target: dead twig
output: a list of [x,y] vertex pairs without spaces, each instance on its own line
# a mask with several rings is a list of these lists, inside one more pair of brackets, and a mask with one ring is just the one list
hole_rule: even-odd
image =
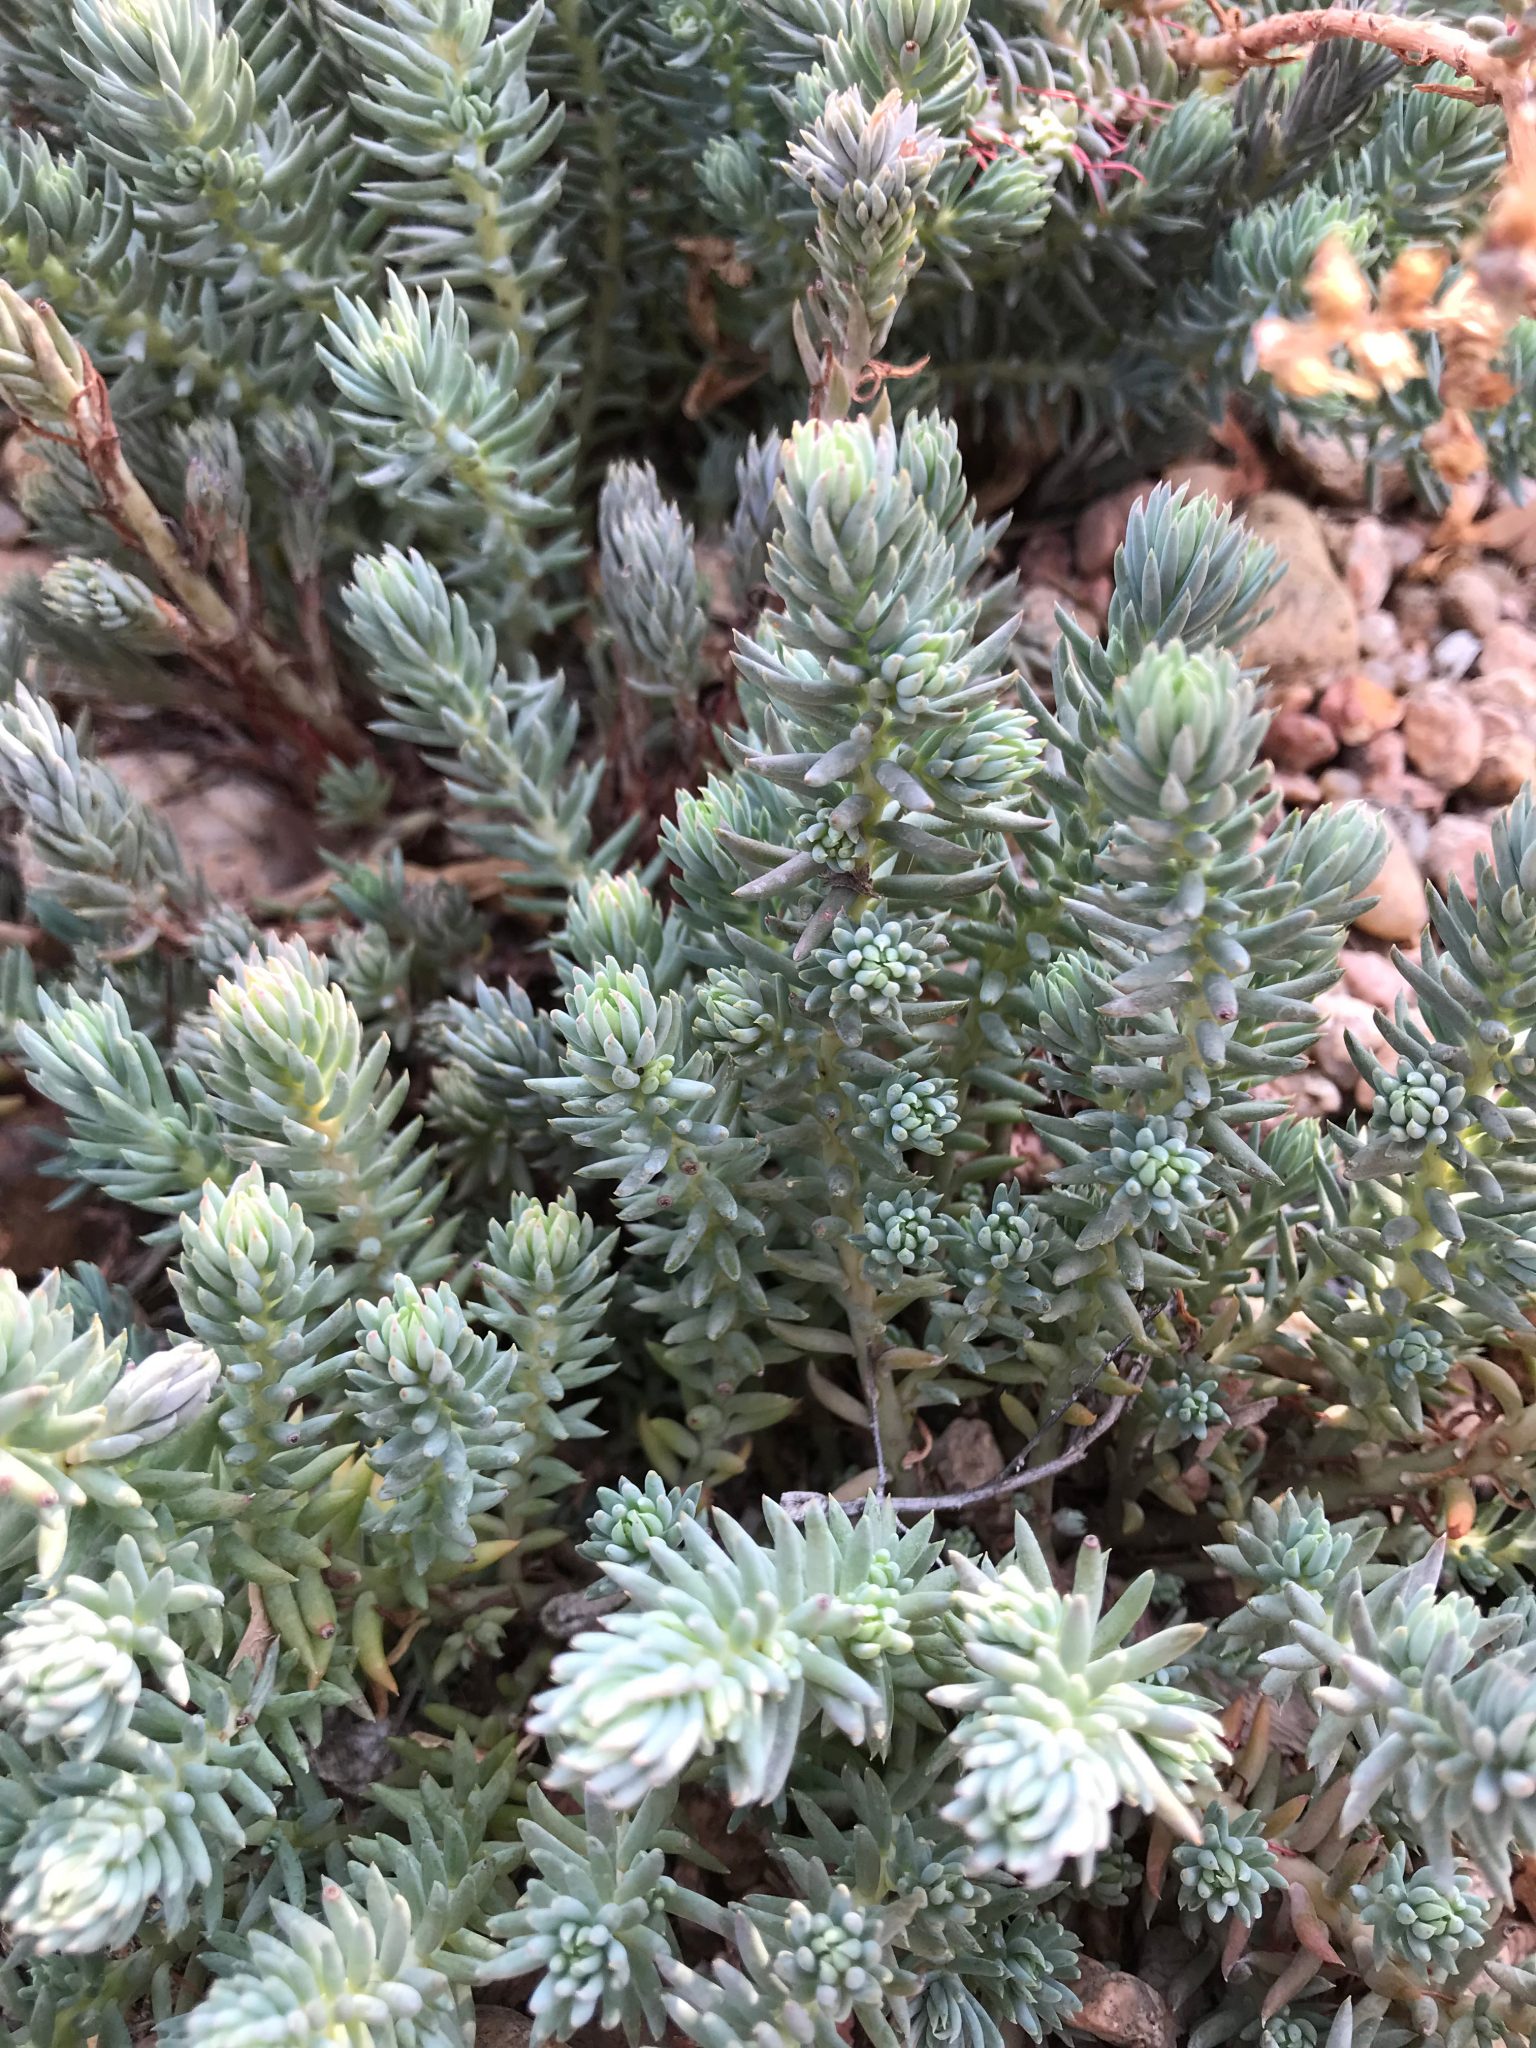
[[241,537],[223,551],[234,604],[229,601],[158,509],[124,455],[106,384],[85,349],[65,343],[47,305],[27,302],[0,285],[0,308],[19,332],[54,419],[67,423],[67,436],[57,432],[44,417],[25,421],[32,432],[71,442],[94,483],[103,516],[121,539],[148,560],[172,601],[160,607],[186,655],[229,687],[236,701],[264,708],[273,727],[289,726],[318,758],[328,749],[355,760],[368,745],[342,705],[333,677],[306,677],[243,610],[253,601]]
[[[1152,1362],[1150,1353],[1141,1355],[1122,1376],[1132,1390],[1112,1396],[1102,1413],[1079,1433],[1057,1457],[1035,1466],[1026,1462],[1035,1448],[1089,1388],[1075,1389],[1044,1422],[1037,1433],[994,1478],[974,1488],[941,1495],[890,1497],[890,1503],[902,1516],[962,1512],[1008,1496],[1061,1475],[1083,1461],[1094,1444],[1111,1430],[1135,1397]],[[819,1493],[787,1493],[781,1502],[786,1512],[797,1522],[826,1498]],[[1132,1347],[1128,1339],[1094,1372],[1097,1380],[1106,1369],[1115,1369]],[[843,1504],[846,1515],[857,1516],[865,1503],[860,1498]],[[1167,1313],[1173,1305],[1171,1297],[1156,1313],[1154,1320]]]
[[1225,27],[1209,35],[1177,34],[1169,45],[1174,62],[1184,70],[1243,70],[1292,58],[1301,48],[1332,40],[1356,40],[1387,49],[1410,65],[1441,63],[1472,82],[1480,102],[1503,102],[1519,77],[1511,63],[1470,34],[1442,23],[1332,7],[1281,14]]

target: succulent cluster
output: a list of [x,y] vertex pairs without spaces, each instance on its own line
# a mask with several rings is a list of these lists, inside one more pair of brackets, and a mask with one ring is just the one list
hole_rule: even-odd
[[[1497,1958],[1536,1849],[1536,1059],[1536,813],[1524,795],[1498,820],[1474,889],[1439,896],[1355,1128],[1282,1112],[1383,853],[1378,821],[1358,806],[1280,817],[1245,643],[1280,566],[1214,501],[1158,488],[1131,513],[1103,633],[1027,626],[961,450],[1050,451],[1079,471],[1110,444],[1176,444],[1240,385],[1273,417],[1291,403],[1250,370],[1254,322],[1291,311],[1329,235],[1373,263],[1466,234],[1498,165],[1497,111],[1444,74],[1418,95],[1358,36],[1238,79],[1201,80],[1197,10],[963,0],[551,0],[13,0],[0,33],[0,377],[20,494],[53,565],[7,588],[0,647],[0,1109],[46,1115],[99,1262],[0,1272],[0,2024],[17,2048],[470,2048],[491,1999],[519,2004],[533,2039],[734,2048],[994,2048],[1066,2034],[1284,2048],[1524,2048],[1536,2032],[1536,1977]],[[76,714],[143,701],[203,745],[239,744],[312,808],[327,849],[323,888],[223,903]],[[1432,496],[1442,405],[1428,379],[1299,414],[1402,458]],[[1530,334],[1517,324],[1483,437],[1507,478],[1533,468]],[[1526,27],[1457,30],[1513,63]]]

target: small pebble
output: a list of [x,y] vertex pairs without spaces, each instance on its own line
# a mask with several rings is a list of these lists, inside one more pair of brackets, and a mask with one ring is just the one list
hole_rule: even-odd
[[1482,653],[1482,642],[1477,634],[1467,629],[1458,629],[1444,636],[1435,646],[1433,660],[1436,673],[1449,680],[1456,680],[1468,673]]
[[1397,653],[1401,647],[1401,634],[1397,619],[1388,611],[1378,610],[1365,613],[1359,621],[1360,642],[1363,655],[1369,659],[1385,659]]

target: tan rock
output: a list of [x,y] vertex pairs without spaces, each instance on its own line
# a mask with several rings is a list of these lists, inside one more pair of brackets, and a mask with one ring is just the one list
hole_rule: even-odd
[[1485,548],[1495,550],[1517,568],[1536,568],[1536,495],[1532,492],[1530,479],[1524,479],[1520,501],[1502,486],[1495,487],[1490,506],[1478,524],[1478,538]]
[[1474,700],[1481,709],[1491,702],[1514,710],[1527,719],[1536,718],[1536,674],[1510,669],[1490,669],[1485,662],[1482,672],[1471,680],[1469,687]]
[[1059,635],[1060,629],[1056,614],[1066,601],[1061,590],[1053,585],[1031,583],[1024,587],[1018,600],[1018,612],[1022,629],[1034,637],[1042,637],[1054,641]]
[[1375,735],[1361,747],[1359,758],[1364,794],[1380,807],[1402,806],[1408,802],[1406,787],[1408,776],[1405,743],[1400,729],[1391,729]]
[[1272,544],[1286,573],[1270,599],[1271,614],[1249,637],[1241,651],[1244,662],[1284,676],[1300,670],[1316,674],[1346,667],[1358,657],[1358,632],[1355,607],[1342,578],[1331,561],[1321,525],[1313,511],[1300,500],[1280,492],[1262,492],[1245,511],[1245,523],[1254,537]]
[[1075,582],[1072,541],[1062,529],[1050,528],[1027,535],[1020,549],[1017,562],[1017,571],[1021,584],[1045,583],[1065,590]]
[[1275,783],[1287,807],[1304,809],[1313,807],[1322,800],[1321,784],[1314,776],[1298,771],[1276,770]]
[[1276,436],[1279,448],[1324,497],[1346,504],[1364,504],[1366,496],[1366,466],[1362,442],[1351,443],[1337,435],[1306,430],[1296,425],[1291,414],[1281,416]]
[[1345,581],[1359,612],[1375,612],[1384,604],[1394,578],[1395,564],[1387,529],[1379,519],[1368,516],[1356,522],[1348,540],[1344,565]]
[[1532,737],[1528,716],[1524,712],[1493,702],[1483,704],[1480,713],[1484,736],[1483,756],[1467,787],[1470,794],[1480,802],[1500,806],[1511,801],[1536,774],[1536,740]]
[[1212,497],[1221,505],[1229,507],[1237,502],[1241,494],[1241,477],[1236,469],[1214,461],[1194,459],[1177,462],[1164,469],[1163,481],[1173,488],[1184,487],[1191,498],[1203,495]]
[[509,2008],[477,2001],[475,2007],[475,2048],[527,2048],[532,2038],[533,2021],[528,2015]]
[[1492,709],[1505,711],[1536,730],[1536,678],[1508,668],[1501,668],[1472,677],[1465,687],[1470,698],[1485,715]]
[[[1002,1473],[1005,1461],[990,1424],[980,1417],[962,1417],[947,1425],[934,1444],[931,1469],[936,1482],[946,1491],[967,1492],[988,1485]],[[1004,1498],[978,1504],[965,1514],[987,1549],[1004,1549],[1012,1530],[1014,1503]]]
[[1390,607],[1398,622],[1403,642],[1407,645],[1426,644],[1438,638],[1441,630],[1439,593],[1425,583],[1399,582],[1391,592]]
[[1345,569],[1350,539],[1355,525],[1355,519],[1323,506],[1313,505],[1331,558],[1342,575]]
[[1485,742],[1482,716],[1466,692],[1448,683],[1430,683],[1411,693],[1403,710],[1402,729],[1407,756],[1416,771],[1432,784],[1449,791],[1462,788],[1472,780],[1483,758]]
[[1485,635],[1480,668],[1484,677],[1497,673],[1519,678],[1528,695],[1528,701],[1536,701],[1536,631],[1512,620],[1501,620]]
[[1280,1108],[1294,1115],[1326,1119],[1337,1115],[1343,1107],[1342,1092],[1337,1084],[1313,1065],[1297,1073],[1278,1076],[1256,1084],[1252,1092],[1257,1098],[1275,1101]]
[[1264,753],[1280,769],[1288,773],[1306,773],[1331,759],[1338,752],[1339,741],[1334,729],[1323,719],[1301,710],[1285,709],[1271,721],[1264,743]]
[[1402,723],[1404,702],[1390,686],[1361,671],[1353,671],[1329,684],[1317,702],[1317,715],[1329,724],[1342,744],[1359,745]]
[[1386,820],[1388,837],[1384,860],[1370,886],[1377,902],[1356,920],[1356,927],[1370,936],[1401,943],[1416,939],[1427,921],[1428,909],[1421,873],[1396,828]]
[[1395,573],[1400,575],[1420,561],[1429,547],[1430,530],[1425,524],[1411,520],[1398,518],[1385,528]]
[[1448,813],[1440,818],[1431,830],[1425,860],[1427,873],[1437,888],[1444,892],[1454,878],[1469,897],[1474,895],[1475,868],[1478,857],[1489,853],[1491,848],[1491,829],[1487,820],[1462,814]]
[[1313,682],[1299,679],[1268,684],[1264,690],[1264,701],[1273,714],[1289,710],[1311,710],[1318,693]]
[[1085,578],[1107,573],[1112,567],[1116,552],[1124,539],[1131,508],[1153,488],[1147,480],[1130,484],[1091,504],[1079,515],[1075,530],[1075,554],[1078,573]]
[[1110,1970],[1085,1954],[1079,1960],[1079,1975],[1074,1985],[1081,2006],[1068,2023],[1073,2032],[1086,2033],[1120,2048],[1174,2048],[1176,2036],[1172,2013],[1164,1998],[1148,1984],[1128,1973]]
[[1342,950],[1340,961],[1343,986],[1352,995],[1378,1009],[1391,1012],[1399,996],[1408,993],[1408,985],[1389,955],[1358,946],[1347,946]]
[[1375,1006],[1339,987],[1324,991],[1316,1000],[1322,1026],[1314,1053],[1315,1064],[1339,1089],[1343,1100],[1361,1107],[1368,1106],[1373,1092],[1356,1067],[1347,1046],[1351,1036],[1368,1053],[1390,1065],[1394,1057],[1377,1024]]
[[137,796],[154,809],[173,834],[189,867],[200,872],[215,895],[243,902],[286,889],[315,870],[316,860],[308,823],[281,794],[250,776],[210,775],[191,754],[177,750],[152,749],[103,755],[103,763]]
[[983,1418],[960,1418],[950,1424],[936,1440],[933,1453],[936,1474],[946,1486],[955,1490],[970,1490],[988,1484],[1002,1473],[1005,1461],[991,1426]]
[[1484,640],[1499,625],[1503,616],[1501,592],[1495,579],[1478,566],[1464,565],[1453,570],[1441,585],[1441,608],[1444,621],[1449,626],[1468,629]]
[[1388,660],[1400,650],[1402,642],[1401,629],[1397,620],[1390,611],[1384,609],[1364,614],[1360,619],[1358,627],[1362,654],[1368,659]]

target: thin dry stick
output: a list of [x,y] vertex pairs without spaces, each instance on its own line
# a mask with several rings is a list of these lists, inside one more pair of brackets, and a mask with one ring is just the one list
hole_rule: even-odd
[[[301,734],[314,735],[346,758],[355,759],[362,750],[361,736],[343,708],[334,684],[323,677],[308,682],[250,621],[242,621],[213,584],[184,553],[170,527],[124,457],[105,382],[84,349],[73,344],[69,361],[57,342],[48,306],[27,303],[5,288],[3,309],[22,336],[37,376],[97,488],[103,514],[122,538],[146,556],[186,620],[183,643],[191,656],[239,690],[249,691],[296,720]],[[58,437],[45,418],[31,423],[40,432]]]
[[1512,88],[1524,92],[1525,82],[1515,65],[1469,34],[1441,23],[1342,8],[1326,8],[1274,15],[1201,36],[1180,35],[1169,45],[1172,58],[1182,69],[1243,69],[1280,60],[1302,47],[1330,40],[1356,40],[1385,48],[1412,65],[1442,63],[1471,81],[1480,101],[1508,104]]
[[[1051,1479],[1081,1463],[1095,1443],[1109,1432],[1135,1397],[1152,1361],[1146,1354],[1123,1375],[1133,1390],[1113,1396],[1102,1413],[1055,1458],[1033,1467],[1025,1463],[1037,1444],[1081,1395],[1075,1391],[996,1477],[974,1488],[943,1495],[889,1497],[890,1505],[904,1516],[940,1512],[959,1512],[986,1504]],[[826,1496],[809,1492],[784,1494],[781,1504],[793,1520],[801,1520],[811,1508],[823,1502]],[[863,1509],[864,1498],[842,1503],[845,1513],[852,1519]],[[1113,1367],[1129,1348],[1127,1343],[1106,1362]]]
[[359,752],[358,733],[340,706],[338,693],[322,678],[308,683],[252,623],[243,622],[208,579],[185,560],[167,524],[123,456],[104,380],[82,351],[83,388],[70,414],[78,451],[100,492],[103,509],[115,528],[144,553],[193,625],[196,638],[194,653],[227,672],[232,683],[253,682],[271,700],[349,759]]

